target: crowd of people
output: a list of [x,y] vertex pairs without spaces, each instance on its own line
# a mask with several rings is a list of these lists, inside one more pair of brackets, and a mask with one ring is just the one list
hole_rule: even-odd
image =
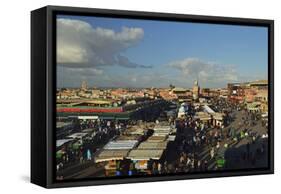
[[[264,154],[266,149],[266,143],[258,144],[258,146],[252,146],[258,139],[262,138],[266,139],[268,136],[267,132],[261,135],[260,136],[254,128],[258,121],[260,122],[258,114],[249,112],[240,105],[231,103],[224,99],[220,99],[216,101],[212,100],[212,105],[215,110],[224,113],[224,122],[222,125],[214,126],[210,123],[206,123],[194,118],[195,113],[195,109],[190,105],[184,118],[177,120],[178,138],[177,140],[178,144],[177,149],[179,154],[177,160],[170,162],[171,168],[176,172],[183,172],[204,171],[220,169],[232,168],[230,160],[234,161],[236,156],[231,153],[225,153],[230,151],[229,147],[238,144],[244,139],[248,148],[239,151],[240,153],[239,160],[249,160],[254,161],[261,158]],[[236,119],[236,116],[233,112],[240,114],[244,112],[246,116],[242,117],[241,124],[235,127],[230,126],[230,123]],[[255,162],[252,162],[252,167],[255,167]],[[248,149],[251,145],[252,149]]]
[[[57,171],[61,170],[69,166],[72,166],[76,164],[81,164],[94,159],[94,156],[97,150],[105,145],[109,140],[115,136],[120,134],[124,130],[128,124],[126,121],[121,122],[114,120],[103,120],[99,119],[95,120],[82,120],[74,119],[71,121],[73,124],[73,129],[74,127],[73,133],[77,132],[78,133],[84,130],[91,129],[87,132],[88,134],[84,137],[80,139],[75,139],[68,144],[65,144],[57,153]],[[69,137],[64,137],[67,138]]]
[[[267,133],[261,134],[252,129],[261,121],[258,114],[250,112],[239,105],[228,102],[226,99],[212,99],[211,105],[214,110],[224,114],[224,119],[222,124],[214,126],[212,122],[204,122],[194,117],[197,110],[191,103],[188,107],[184,117],[182,118],[169,117],[165,118],[169,124],[174,125],[177,129],[176,139],[172,146],[166,152],[165,156],[160,160],[153,160],[149,161],[148,166],[149,173],[154,174],[185,173],[188,172],[202,172],[220,169],[233,168],[233,161],[243,163],[243,162],[250,163],[254,168],[256,161],[263,157],[267,148],[266,141],[263,140],[261,144],[256,144],[257,140],[269,138]],[[136,125],[135,121],[130,121],[104,120],[99,119],[95,120],[73,120],[73,124],[77,133],[87,129],[93,129],[82,141],[77,141],[63,148],[63,154],[57,158],[57,170],[59,171],[70,165],[78,164],[82,164],[88,161],[92,161],[98,148],[102,148],[111,138],[118,136],[130,125]],[[121,175],[128,175],[141,174],[136,169],[134,164],[130,161],[125,161],[117,163],[116,176]],[[233,154],[229,150],[233,149],[233,145],[237,144],[245,139],[243,150]],[[235,120],[237,116],[234,112],[244,115],[235,128],[230,124]],[[159,119],[154,121],[159,124]]]

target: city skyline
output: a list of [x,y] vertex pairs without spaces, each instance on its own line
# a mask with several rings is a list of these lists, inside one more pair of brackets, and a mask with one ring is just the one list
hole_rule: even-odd
[[[89,89],[124,89],[128,90],[133,89],[139,89],[137,90],[144,89],[164,89],[175,88],[191,90],[195,86],[193,85],[189,87],[182,87],[171,84],[166,86],[160,87],[121,87],[111,86],[101,87],[93,85],[89,85],[87,81],[83,80],[82,81],[79,86],[63,87],[57,87],[57,89],[79,89],[83,88],[83,83],[86,83],[86,88]],[[195,80],[193,81],[197,81],[201,91],[201,89],[213,89],[215,89],[213,90],[220,89],[227,89],[229,83],[230,84],[245,84],[254,82],[259,81],[269,81],[267,80],[256,80],[244,82],[234,82],[228,83],[223,87],[205,87],[201,85],[200,84],[199,80]]]
[[186,88],[192,87],[194,80],[198,80],[201,85],[207,88],[224,88],[228,82],[243,82],[266,79],[268,74],[267,63],[268,52],[267,27],[257,27],[190,23],[126,19],[121,19],[75,16],[67,16],[59,15],[57,19],[57,87],[80,87],[82,81],[87,81],[89,86],[102,87],[147,88],[151,87],[160,88],[167,87],[171,84]]

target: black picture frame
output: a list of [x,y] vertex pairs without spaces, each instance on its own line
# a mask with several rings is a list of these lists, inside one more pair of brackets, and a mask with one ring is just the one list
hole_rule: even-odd
[[[103,9],[51,6],[47,6],[31,12],[31,182],[38,185],[48,188],[96,185],[116,184],[127,183],[175,180],[203,178],[238,176],[247,175],[270,174],[274,173],[274,76],[274,20],[268,20],[208,16],[145,12]],[[55,180],[55,167],[54,163],[55,143],[55,138],[54,129],[56,128],[55,121],[56,111],[55,107],[56,97],[55,93],[56,89],[56,23],[55,15],[58,14],[63,14],[95,16],[142,19],[152,20],[174,21],[217,24],[226,24],[252,26],[263,26],[268,28],[268,60],[269,114],[268,118],[269,126],[269,167],[264,169],[234,170],[236,171],[196,173],[172,175],[156,176],[121,178],[85,179],[59,182]]]

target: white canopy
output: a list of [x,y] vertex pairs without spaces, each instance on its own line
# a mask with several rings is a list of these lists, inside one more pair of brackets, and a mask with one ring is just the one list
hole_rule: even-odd
[[75,138],[81,139],[89,133],[74,133],[74,134],[67,136],[70,138],[77,139]]
[[59,147],[68,142],[72,141],[74,139],[58,139],[60,140],[56,140],[56,147]]
[[152,150],[157,149],[166,149],[168,143],[167,141],[157,142],[149,142],[145,141],[147,142],[142,142],[138,147],[138,149],[148,149]]
[[152,150],[148,150],[134,149],[135,150],[131,150],[128,156],[126,157],[132,160],[149,160],[151,159],[158,160],[160,159],[162,155],[164,150],[162,149],[155,150],[157,149]]
[[139,142],[136,140],[118,140],[114,141],[111,141],[104,146],[104,149],[111,150],[126,149],[133,149],[136,145]]
[[123,160],[128,154],[129,150],[125,149],[122,149],[118,150],[105,150],[101,151],[99,155],[95,158],[95,162],[102,162],[116,160]]

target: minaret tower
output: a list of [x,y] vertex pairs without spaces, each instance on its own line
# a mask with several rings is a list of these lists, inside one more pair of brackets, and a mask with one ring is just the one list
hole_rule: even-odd
[[193,96],[193,100],[197,101],[199,98],[200,86],[199,88],[198,80],[195,80],[194,83],[193,90],[192,88]]

